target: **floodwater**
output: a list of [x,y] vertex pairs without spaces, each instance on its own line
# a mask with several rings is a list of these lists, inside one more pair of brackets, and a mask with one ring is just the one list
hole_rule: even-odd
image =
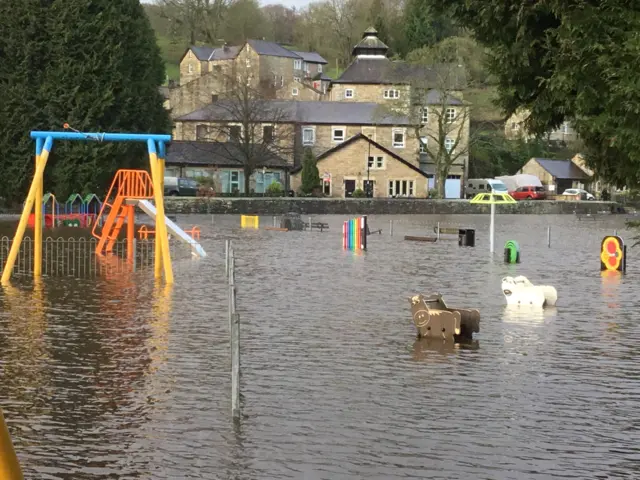
[[[574,216],[497,216],[495,257],[488,255],[488,215],[468,216],[369,217],[371,229],[383,228],[383,234],[370,236],[366,255],[341,250],[341,216],[313,217],[331,223],[330,232],[287,232],[240,230],[238,216],[178,216],[179,225],[200,225],[208,259],[176,261],[174,287],[155,286],[149,270],[130,276],[88,280],[49,278],[38,284],[17,282],[0,293],[0,398],[26,478],[43,479],[467,479],[640,478],[640,299],[638,292],[640,247],[630,250],[626,277],[599,275],[599,250],[602,237],[617,229],[631,246],[631,233],[624,230],[624,217],[609,216],[580,221]],[[449,348],[438,342],[416,341],[410,318],[409,295],[440,291],[448,303],[481,309],[481,330],[472,344]],[[234,426],[230,411],[230,356],[223,246],[226,237],[234,240],[242,345],[242,421]],[[555,285],[559,296],[557,308],[543,313],[506,311],[500,284],[503,276],[526,275],[533,283]],[[460,248],[454,240],[435,244],[406,242],[401,236],[427,234],[437,222],[478,229],[476,248]],[[506,239],[521,243],[522,264],[504,265],[501,252]],[[389,219],[394,218],[394,236],[389,235]],[[546,237],[551,224],[551,249]]]

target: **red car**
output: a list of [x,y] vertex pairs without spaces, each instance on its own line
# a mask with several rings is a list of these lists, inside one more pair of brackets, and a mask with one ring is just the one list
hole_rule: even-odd
[[509,194],[516,200],[542,200],[546,199],[547,194],[545,188],[541,186],[533,187],[535,186],[526,186],[517,188],[515,191],[510,191]]

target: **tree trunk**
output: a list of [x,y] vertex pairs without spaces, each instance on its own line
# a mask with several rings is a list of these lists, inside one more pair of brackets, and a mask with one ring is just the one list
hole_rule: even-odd
[[435,183],[436,183],[435,187],[439,198],[445,198],[445,194],[446,172],[441,171],[436,173]]
[[251,178],[252,172],[253,174],[253,169],[245,167],[244,170],[244,192],[245,196],[249,196],[250,192]]

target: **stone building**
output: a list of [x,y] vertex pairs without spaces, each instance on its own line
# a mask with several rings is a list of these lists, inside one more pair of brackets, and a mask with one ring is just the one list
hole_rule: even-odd
[[274,42],[250,39],[242,46],[225,46],[218,48],[191,46],[184,54],[180,63],[180,85],[171,89],[169,105],[172,117],[176,118],[206,105],[216,98],[224,97],[230,80],[239,77],[250,79],[253,85],[260,90],[265,98],[312,100],[319,100],[326,94],[330,79],[322,72],[327,61],[315,52],[292,51]]
[[[506,138],[512,140],[521,139],[528,140],[534,137],[531,133],[526,130],[525,123],[530,113],[527,109],[521,109],[509,117],[505,123],[504,132]],[[561,126],[548,132],[546,135],[549,141],[570,143],[578,140],[577,133],[569,121],[565,121]]]
[[583,168],[580,164],[582,159],[577,156],[570,160],[563,160],[539,158],[532,158],[517,172],[520,174],[529,174],[537,176],[543,184],[552,192],[560,195],[564,190],[572,188],[584,188],[590,184],[593,179],[592,175]]

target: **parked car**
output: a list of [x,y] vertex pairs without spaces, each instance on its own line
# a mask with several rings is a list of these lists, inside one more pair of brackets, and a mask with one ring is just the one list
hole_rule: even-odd
[[547,198],[547,193],[544,187],[540,186],[525,186],[517,188],[517,189],[508,193],[516,200],[543,200]]
[[468,179],[465,191],[465,197],[468,199],[475,197],[478,193],[508,193],[508,190],[506,186],[501,180],[493,179]]
[[568,189],[563,192],[562,195],[580,196],[582,200],[583,199],[590,200],[595,200],[595,196],[587,191],[583,189],[575,188],[571,188],[573,189]]
[[197,196],[199,185],[195,180],[187,178],[177,177],[164,177],[164,196],[179,196],[184,197]]

